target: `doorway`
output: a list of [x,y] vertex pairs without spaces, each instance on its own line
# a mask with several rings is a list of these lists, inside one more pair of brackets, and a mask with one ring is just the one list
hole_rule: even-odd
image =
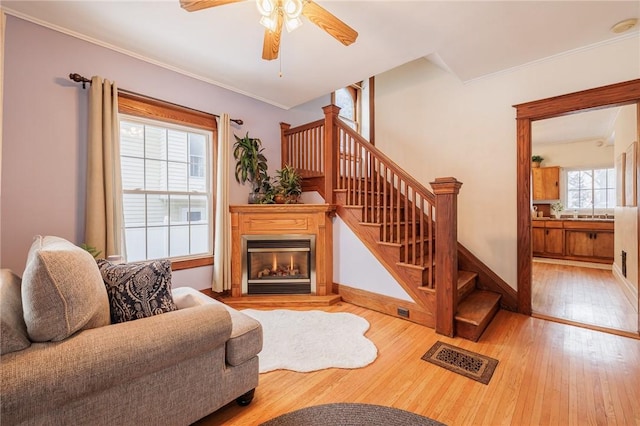
[[[542,160],[541,167],[532,169],[533,217],[532,315],[591,328],[630,332],[637,332],[637,299],[632,282],[637,282],[637,267],[633,266],[623,273],[620,260],[614,264],[614,255],[631,243],[623,238],[636,224],[626,217],[623,199],[616,190],[616,157],[637,135],[636,104],[621,107],[610,107],[532,122],[532,154]],[[549,207],[555,205],[562,207],[557,219]],[[626,232],[613,232],[616,222]]]
[[[532,247],[531,171],[532,141],[531,129],[533,121],[566,115],[579,111],[587,111],[612,106],[621,106],[640,103],[640,79],[630,81],[532,102],[516,105],[517,115],[517,175],[518,185],[517,192],[518,276],[518,311],[524,314],[532,315]],[[637,265],[640,259],[637,248],[638,236],[638,229],[637,225],[640,221],[640,215],[635,207],[633,219],[636,225],[636,231],[632,236],[635,241],[636,248],[632,261]],[[640,315],[636,314],[636,329],[633,335],[637,337],[640,329]],[[636,114],[640,117],[640,108],[636,108]],[[640,185],[635,185],[636,196]],[[636,172],[635,181],[640,180]],[[636,301],[637,299],[637,279],[636,281]],[[638,160],[636,155],[636,168]],[[636,142],[638,137],[636,133]]]

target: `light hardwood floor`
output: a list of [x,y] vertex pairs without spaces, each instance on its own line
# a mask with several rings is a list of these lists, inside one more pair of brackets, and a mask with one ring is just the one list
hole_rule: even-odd
[[[499,312],[478,343],[437,335],[434,330],[411,322],[341,302],[331,307],[315,308],[331,312],[351,312],[366,318],[372,325],[366,334],[378,347],[378,357],[374,363],[360,370],[330,369],[309,373],[299,373],[281,370],[262,374],[254,401],[245,408],[232,403],[200,421],[199,425],[256,425],[278,415],[308,406],[338,402],[356,402],[391,406],[424,415],[450,425],[640,425],[640,340],[636,340],[524,316],[506,311]],[[438,340],[496,358],[500,361],[489,384],[482,384],[421,360],[421,356]]]
[[638,333],[638,315],[636,310],[624,293],[621,285],[610,270],[534,261],[532,265],[532,309],[534,313],[569,321],[611,329]]

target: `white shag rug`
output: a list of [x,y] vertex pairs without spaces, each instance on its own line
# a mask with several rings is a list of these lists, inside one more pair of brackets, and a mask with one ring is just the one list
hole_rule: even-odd
[[365,319],[350,313],[331,313],[315,310],[310,311],[276,310],[265,311],[249,309],[242,310],[242,312],[258,320],[263,326],[263,348],[259,355],[259,369],[260,373],[281,369],[285,369],[300,372],[307,372],[330,368],[361,368],[373,362],[377,356],[377,347],[363,335],[368,330],[370,325]]

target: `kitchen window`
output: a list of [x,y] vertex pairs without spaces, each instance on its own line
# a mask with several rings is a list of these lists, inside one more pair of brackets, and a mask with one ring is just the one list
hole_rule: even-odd
[[572,169],[566,171],[566,210],[589,210],[593,213],[595,209],[599,210],[612,209],[616,206],[616,174],[614,168],[588,168],[584,169]]

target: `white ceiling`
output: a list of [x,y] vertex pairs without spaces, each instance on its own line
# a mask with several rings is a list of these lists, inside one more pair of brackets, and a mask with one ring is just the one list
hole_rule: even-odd
[[466,81],[568,51],[619,37],[608,30],[612,25],[624,19],[640,16],[640,1],[358,1],[337,1],[317,0],[320,4],[359,32],[357,42],[347,48],[305,19],[302,27],[292,33],[282,33],[281,60],[267,61],[261,60],[263,28],[258,22],[259,15],[252,0],[188,13],[180,8],[178,0],[142,1],[2,1],[2,5],[7,12],[153,62],[286,109],[293,107],[327,94],[338,88],[383,72],[422,57],[427,57]]
[[597,143],[611,145],[614,141],[614,131],[615,121],[620,110],[620,106],[576,113],[559,117],[536,121],[532,122],[532,143],[537,145],[546,144],[568,143],[593,141]]

